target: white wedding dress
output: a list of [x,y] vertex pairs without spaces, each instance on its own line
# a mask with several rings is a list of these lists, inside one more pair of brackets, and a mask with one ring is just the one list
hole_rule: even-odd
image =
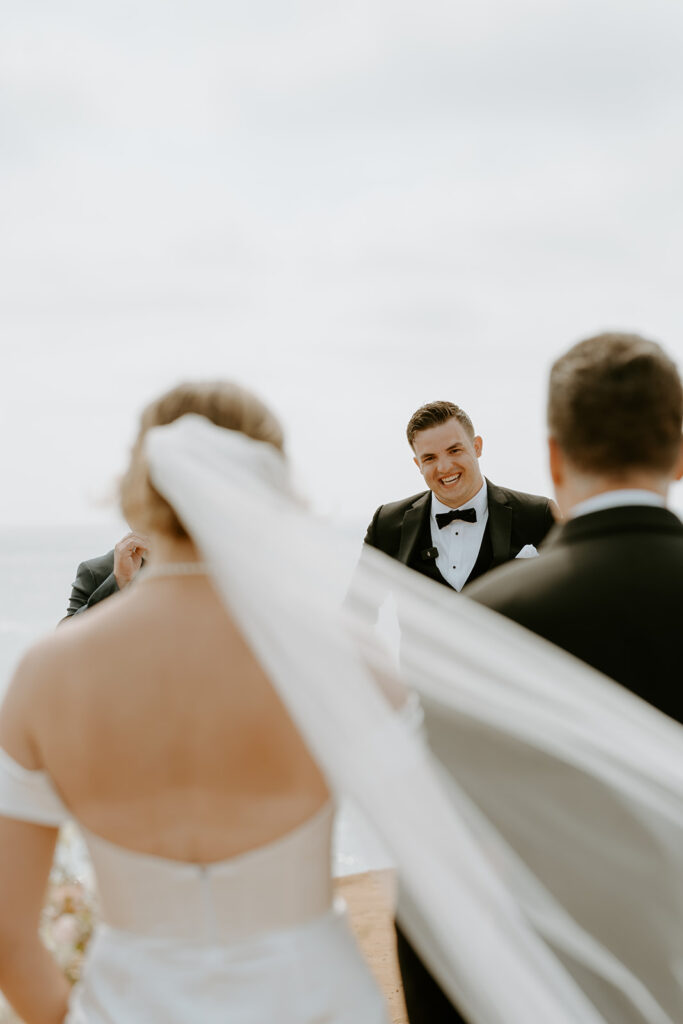
[[[330,848],[334,806],[328,804],[305,823],[268,844],[223,861],[205,865],[181,862],[130,851],[80,828],[94,864],[101,918],[86,957],[81,983],[74,988],[65,1024],[224,1024],[323,1024],[387,1024],[385,1006],[346,922],[343,906],[333,904],[330,871]],[[26,770],[0,749],[0,814],[47,825],[61,825],[70,816],[44,772]]]

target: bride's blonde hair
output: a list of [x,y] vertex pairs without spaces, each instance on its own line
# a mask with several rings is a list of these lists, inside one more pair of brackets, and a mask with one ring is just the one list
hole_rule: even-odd
[[238,431],[253,439],[269,443],[282,452],[285,446],[282,429],[276,417],[259,398],[236,383],[228,381],[183,382],[146,406],[141,416],[139,432],[132,448],[130,464],[120,484],[120,502],[123,515],[130,524],[142,532],[159,532],[182,538],[188,535],[173,509],[152,485],[144,452],[144,438],[149,428],[168,424],[188,413],[202,415],[218,426]]

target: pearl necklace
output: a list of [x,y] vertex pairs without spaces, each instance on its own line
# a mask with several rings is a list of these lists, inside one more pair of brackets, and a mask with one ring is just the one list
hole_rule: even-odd
[[189,576],[196,575],[209,575],[209,568],[206,562],[181,562],[161,563],[143,568],[136,578],[140,582],[159,577]]

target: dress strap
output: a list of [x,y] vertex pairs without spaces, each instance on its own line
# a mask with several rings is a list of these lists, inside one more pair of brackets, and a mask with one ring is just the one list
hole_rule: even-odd
[[27,769],[17,762],[0,747],[0,815],[38,824],[57,827],[63,824],[70,816],[68,811],[55,791],[48,775],[43,771]]

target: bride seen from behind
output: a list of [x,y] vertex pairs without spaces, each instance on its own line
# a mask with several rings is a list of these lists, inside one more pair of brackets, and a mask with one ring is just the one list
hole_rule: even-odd
[[[252,440],[243,421],[215,426],[216,403],[177,404],[164,427],[159,410],[143,423],[144,447],[136,446],[123,503],[134,526],[145,509],[164,509],[146,474],[177,512],[206,557],[224,612],[190,542],[165,521],[149,576],[28,653],[0,714],[0,982],[29,1022],[59,1022],[67,1011],[67,988],[37,938],[37,921],[58,825],[70,815],[79,819],[94,861],[103,916],[66,1018],[67,1024],[217,1021],[290,1024],[374,1024],[386,1019],[381,1001],[342,918],[329,904],[330,789],[358,803],[398,867],[400,926],[449,999],[477,1024],[539,1020],[562,1024],[674,1024],[681,1020],[683,753],[680,725],[548,642],[369,548],[358,565],[357,545],[302,508],[288,485],[285,464],[272,440]],[[402,611],[402,678],[417,691],[425,713],[430,749],[376,682],[390,671],[367,632],[368,612],[389,591]]]
[[[139,581],[73,624],[38,643],[24,657],[7,692],[0,719],[0,987],[27,1024],[177,1021],[277,1021],[381,1024],[386,1018],[383,1003],[342,916],[332,905],[330,861],[333,808],[326,781],[266,674],[218,595],[197,550],[173,509],[151,484],[143,448],[147,431],[191,412],[282,451],[284,438],[276,419],[258,399],[232,383],[182,384],[146,407],[122,489],[122,509],[132,527],[150,536],[152,554]],[[82,828],[97,878],[102,920],[86,961],[83,978],[72,992],[38,937],[38,923],[59,824],[69,816]]]

